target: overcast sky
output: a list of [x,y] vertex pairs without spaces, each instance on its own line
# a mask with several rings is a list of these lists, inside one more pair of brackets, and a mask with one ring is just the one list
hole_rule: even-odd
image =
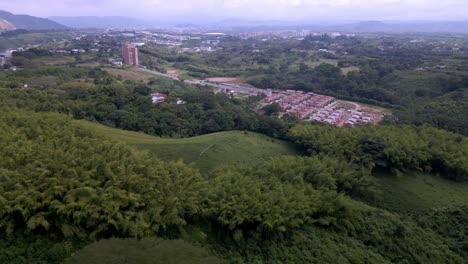
[[276,19],[281,20],[306,20],[310,21],[353,20],[468,20],[468,0],[0,0],[0,9],[19,14],[27,14],[44,17],[53,16],[111,16],[116,15],[166,18],[171,17],[198,18],[244,18],[262,20]]

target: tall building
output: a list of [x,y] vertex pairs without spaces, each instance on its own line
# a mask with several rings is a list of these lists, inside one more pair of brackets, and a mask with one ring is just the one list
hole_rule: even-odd
[[124,64],[138,66],[139,64],[138,53],[138,49],[133,45],[128,43],[124,43],[122,46],[122,54],[123,62]]

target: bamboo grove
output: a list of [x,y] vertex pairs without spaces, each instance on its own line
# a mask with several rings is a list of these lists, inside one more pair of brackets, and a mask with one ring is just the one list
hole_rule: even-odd
[[[325,231],[327,237],[333,234],[341,234],[351,240],[356,239],[369,247],[357,249],[356,254],[364,254],[359,259],[383,259],[387,261],[395,260],[399,256],[411,262],[416,254],[421,262],[430,258],[457,263],[460,259],[457,254],[447,248],[433,233],[395,215],[369,207],[354,200],[350,197],[369,199],[373,196],[375,184],[368,168],[329,157],[289,157],[274,159],[257,168],[243,169],[221,167],[205,177],[194,168],[179,162],[162,162],[146,154],[131,149],[123,144],[98,136],[91,130],[84,128],[68,117],[58,114],[49,114],[12,110],[4,112],[0,120],[0,172],[0,231],[7,236],[13,236],[19,232],[26,232],[37,235],[53,233],[65,238],[75,238],[88,241],[111,237],[133,237],[164,236],[185,232],[192,227],[204,228],[213,234],[225,234],[233,240],[225,246],[230,250],[225,256],[233,253],[235,242],[242,248],[255,240],[276,243],[279,234],[289,237],[298,232],[306,232],[306,237]],[[284,249],[295,250],[306,242],[292,239],[294,246],[289,248],[282,241]],[[252,257],[263,256],[253,254],[240,258],[245,261]],[[272,247],[263,252],[266,261]],[[396,239],[383,238],[388,233]],[[438,250],[428,250],[437,244]],[[372,250],[379,252],[376,256],[371,255]],[[292,256],[276,256],[280,259]],[[393,250],[385,252],[389,246]]]

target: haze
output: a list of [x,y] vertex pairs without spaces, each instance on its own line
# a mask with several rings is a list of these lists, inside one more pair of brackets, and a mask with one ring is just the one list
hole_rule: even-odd
[[277,19],[295,21],[368,20],[464,20],[468,11],[468,0],[376,0],[372,1],[362,0],[134,0],[130,1],[114,0],[21,0],[14,1],[10,0],[0,0],[0,9],[19,14],[26,14],[43,17],[54,16],[122,16],[168,19],[178,18],[191,19],[215,19],[236,18],[262,20],[273,20]]

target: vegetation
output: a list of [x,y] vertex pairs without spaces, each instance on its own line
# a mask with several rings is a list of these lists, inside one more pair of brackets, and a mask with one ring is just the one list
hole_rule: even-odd
[[60,232],[64,237],[95,238],[117,234],[142,237],[147,234],[156,233],[177,224],[184,224],[184,215],[197,210],[198,206],[195,197],[199,191],[200,175],[181,163],[164,163],[138,154],[120,144],[94,136],[92,132],[72,124],[70,119],[57,115],[32,115],[28,113],[7,113],[2,115],[1,163],[2,172],[1,199],[2,205],[0,229],[11,237],[16,230],[24,228],[28,230],[41,232],[50,231]]
[[6,20],[10,22],[16,26],[16,28],[25,29],[38,30],[38,29],[42,30],[65,29],[66,27],[55,22],[51,20],[42,18],[25,15],[15,15],[6,11],[0,10],[0,18]]
[[130,239],[115,239],[103,240],[90,245],[85,248],[66,261],[65,264],[83,263],[96,264],[100,264],[104,263],[115,264],[131,263],[152,264],[159,263],[164,264],[168,263],[179,264],[206,264],[215,264],[225,263],[222,260],[210,255],[204,249],[196,247],[182,240],[164,240],[152,238],[147,238],[142,240]]
[[[13,90],[5,90],[0,99],[8,105],[29,109],[35,111],[51,111],[69,114],[78,119],[84,119],[127,130],[144,132],[153,135],[176,138],[195,136],[210,133],[233,130],[249,130],[267,134],[276,138],[286,138],[289,125],[273,117],[266,117],[258,114],[251,110],[255,101],[250,100],[244,101],[223,95],[216,95],[206,88],[194,88],[180,83],[161,81],[153,81],[149,84],[118,80],[102,70],[95,68],[46,67],[38,69],[23,71],[9,75],[4,79],[7,87],[17,88],[22,83],[29,83],[28,80],[38,76],[38,80],[33,80],[30,88],[19,91]],[[167,103],[158,105],[153,104],[149,95],[153,89],[170,94]],[[175,103],[179,97],[187,103],[180,106]],[[81,79],[90,79],[94,82],[80,82]],[[40,80],[49,81],[45,83]]]
[[272,157],[287,155],[293,155],[297,153],[292,144],[252,132],[232,131],[215,133],[197,137],[182,139],[171,139],[159,138],[140,133],[120,130],[89,122],[81,122],[82,125],[93,129],[98,134],[125,142],[130,145],[142,150],[146,150],[153,155],[162,160],[169,161],[176,161],[181,159],[186,163],[194,163],[205,174],[221,164],[229,166],[247,167],[261,165]]
[[440,210],[446,208],[459,208],[468,204],[468,183],[453,182],[442,177],[435,175],[420,173],[409,173],[400,176],[384,175],[380,175],[376,177],[378,185],[376,198],[371,203],[378,207],[397,213],[407,213],[424,212],[432,210]]
[[[465,49],[468,45],[466,38],[427,36],[382,36],[350,37],[342,36],[335,38],[324,36],[307,36],[303,41],[280,39],[271,39],[265,42],[261,39],[243,39],[228,37],[222,39],[222,50],[202,55],[188,52],[180,54],[175,50],[153,45],[147,46],[142,52],[158,61],[158,67],[174,67],[196,78],[217,77],[221,76],[240,77],[245,81],[260,88],[294,89],[330,95],[344,99],[398,109],[397,116],[406,123],[419,125],[424,123],[466,135],[468,127],[463,113],[466,112],[466,96],[462,96],[468,85],[468,70],[464,64],[466,57]],[[411,38],[425,40],[411,43]]]
[[443,237],[452,250],[458,253],[465,259],[468,257],[468,247],[466,235],[468,231],[467,229],[468,217],[468,209],[465,202],[465,206],[436,209],[424,212],[415,213],[413,217],[418,220],[418,223],[421,227],[430,228]]
[[436,127],[459,133],[464,135],[468,135],[468,119],[463,117],[468,111],[468,89],[460,89],[435,101],[415,105],[409,108],[397,112],[400,122],[405,123],[413,123],[417,125],[425,124],[429,124]]
[[16,49],[19,47],[23,47],[27,45],[42,44],[47,43],[55,39],[60,39],[64,38],[68,40],[68,39],[72,39],[67,32],[61,31],[36,31],[21,29],[16,29],[18,30],[4,32],[0,34],[0,51],[7,49]]
[[[222,50],[209,53],[178,53],[176,49],[150,45],[142,49],[142,61],[157,70],[176,69],[193,78],[212,76],[235,76],[260,87],[292,88],[306,90],[388,106],[397,116],[382,125],[346,129],[303,123],[288,115],[276,119],[278,105],[257,109],[259,97],[237,98],[213,93],[205,87],[198,87],[167,79],[154,78],[127,68],[116,69],[90,66],[114,56],[120,40],[114,37],[103,37],[98,40],[103,50],[90,52],[98,39],[91,34],[78,40],[47,44],[55,47],[16,52],[10,62],[22,69],[0,73],[0,135],[0,263],[123,263],[128,262],[253,263],[463,263],[467,261],[468,147],[465,112],[466,72],[463,54],[441,44],[434,48],[399,37],[347,37],[309,36],[302,41],[283,39],[265,41],[227,37],[221,41]],[[62,45],[68,48],[86,49],[84,54],[59,56],[52,51]],[[154,105],[149,97],[154,91],[169,95],[165,103]],[[33,33],[17,31],[3,34],[0,41],[26,37]],[[446,37],[452,42],[464,50],[463,41]]]
[[[225,249],[230,259],[251,263],[256,262],[266,263],[271,262],[318,263],[393,263],[397,262],[408,263],[462,263],[460,258],[455,256],[447,247],[441,243],[441,239],[431,231],[420,227],[412,221],[391,214],[385,211],[377,210],[358,204],[354,204],[353,217],[350,221],[346,220],[342,225],[343,229],[334,230],[326,229],[314,226],[310,226],[294,232],[287,236],[272,236],[268,240],[260,241],[249,239],[238,245]],[[435,251],[426,251],[430,247]]]
[[415,171],[421,171],[439,173],[445,177],[457,181],[467,180],[468,174],[468,140],[463,136],[425,126],[420,127],[408,126],[377,126],[344,130],[326,126],[298,125],[292,129],[290,135],[296,142],[310,154],[322,154],[341,158],[350,162],[355,163],[374,170],[384,170],[396,173]]
[[[370,175],[363,176],[361,169],[329,158],[280,158],[266,162],[262,167],[246,169],[219,168],[206,178],[182,163],[162,162],[98,135],[92,130],[63,116],[55,114],[34,114],[30,112],[8,111],[1,118],[1,157],[10,157],[2,160],[2,208],[0,215],[2,232],[11,237],[17,232],[29,232],[33,237],[43,234],[54,234],[65,239],[88,241],[112,236],[131,237],[143,237],[154,235],[182,234],[192,226],[196,226],[209,237],[199,240],[224,257],[247,261],[285,261],[330,260],[332,249],[322,249],[314,252],[319,255],[299,254],[297,250],[310,246],[312,242],[321,237],[335,241],[340,235],[346,235],[342,243],[357,243],[353,248],[355,256],[342,257],[346,260],[361,259],[394,261],[399,258],[408,261],[460,262],[459,258],[438,240],[437,235],[397,216],[353,202],[348,195],[362,197],[373,193],[374,185]],[[271,250],[284,250],[286,254],[271,254]],[[53,247],[63,248],[62,244],[49,243]],[[262,246],[253,246],[261,241],[268,241]],[[368,226],[375,226],[375,230],[369,230]],[[389,234],[394,234],[395,239],[390,239]]]

